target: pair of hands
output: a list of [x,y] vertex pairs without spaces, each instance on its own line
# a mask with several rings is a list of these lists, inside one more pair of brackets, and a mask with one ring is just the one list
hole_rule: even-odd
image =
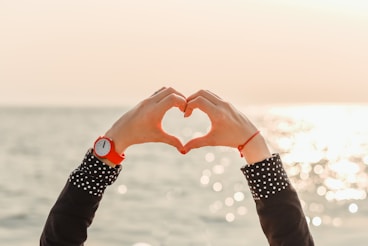
[[[163,87],[148,98],[141,102],[115,122],[111,128],[104,135],[114,140],[116,151],[122,154],[130,145],[152,142],[162,142],[173,146],[179,150],[183,155],[193,149],[205,146],[227,146],[236,148],[252,136],[258,129],[249,121],[247,117],[230,104],[211,92],[205,90],[201,90],[186,98],[184,95],[172,88]],[[184,113],[184,117],[189,117],[195,109],[199,109],[208,115],[211,123],[211,130],[204,136],[193,139],[183,145],[179,139],[165,132],[162,127],[162,120],[167,111],[175,106]],[[271,155],[262,136],[257,135],[242,153],[248,162],[252,162],[259,161]]]

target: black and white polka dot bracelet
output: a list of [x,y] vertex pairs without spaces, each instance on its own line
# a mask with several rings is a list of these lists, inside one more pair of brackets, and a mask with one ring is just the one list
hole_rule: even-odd
[[284,169],[280,158],[279,154],[273,154],[273,156],[255,164],[251,165],[247,165],[241,168],[241,172],[242,171],[246,178],[254,200],[266,199],[285,189],[291,184]]

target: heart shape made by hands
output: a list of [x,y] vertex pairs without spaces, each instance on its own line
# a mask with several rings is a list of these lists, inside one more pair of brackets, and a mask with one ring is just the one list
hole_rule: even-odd
[[210,131],[211,127],[211,123],[209,117],[203,112],[199,110],[194,110],[190,117],[185,118],[183,112],[176,108],[172,108],[167,111],[162,120],[162,127],[165,132],[179,139],[182,143],[184,145],[192,139],[206,135]]

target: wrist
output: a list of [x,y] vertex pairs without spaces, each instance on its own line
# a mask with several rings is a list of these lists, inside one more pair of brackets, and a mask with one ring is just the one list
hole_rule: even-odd
[[267,145],[265,140],[261,134],[259,134],[253,138],[244,148],[240,151],[247,163],[252,164],[263,160],[272,156],[272,155]]
[[124,134],[116,134],[112,131],[110,130],[106,132],[104,136],[105,136],[113,140],[115,145],[115,151],[120,154],[124,153],[126,150],[131,144],[127,141],[127,137],[126,136],[122,137],[124,138],[120,137]]
[[115,167],[120,165],[118,164],[116,164],[112,162],[105,158],[101,158],[99,157],[95,154],[93,154],[96,158],[105,164],[113,168],[115,168]]

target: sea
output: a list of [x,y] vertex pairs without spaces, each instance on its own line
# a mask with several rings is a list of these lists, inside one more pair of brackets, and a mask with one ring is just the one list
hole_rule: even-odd
[[[184,156],[171,146],[159,143],[133,145],[127,150],[122,172],[116,182],[107,189],[88,233],[87,246],[255,246],[268,245],[259,223],[252,197],[240,168],[246,164],[236,149],[225,147],[205,147],[193,150]],[[280,153],[287,172],[300,197],[306,217],[316,244],[322,246],[368,246],[368,116],[368,104],[299,104],[295,105],[267,105],[237,106],[261,131],[273,152]],[[37,246],[46,219],[69,175],[80,163],[85,153],[97,137],[105,132],[130,107],[37,107],[3,106],[0,110],[0,246]],[[176,136],[183,142],[205,134],[211,127],[208,117],[200,111],[195,111],[190,119],[184,119],[178,110],[170,109],[162,121],[165,131]]]

